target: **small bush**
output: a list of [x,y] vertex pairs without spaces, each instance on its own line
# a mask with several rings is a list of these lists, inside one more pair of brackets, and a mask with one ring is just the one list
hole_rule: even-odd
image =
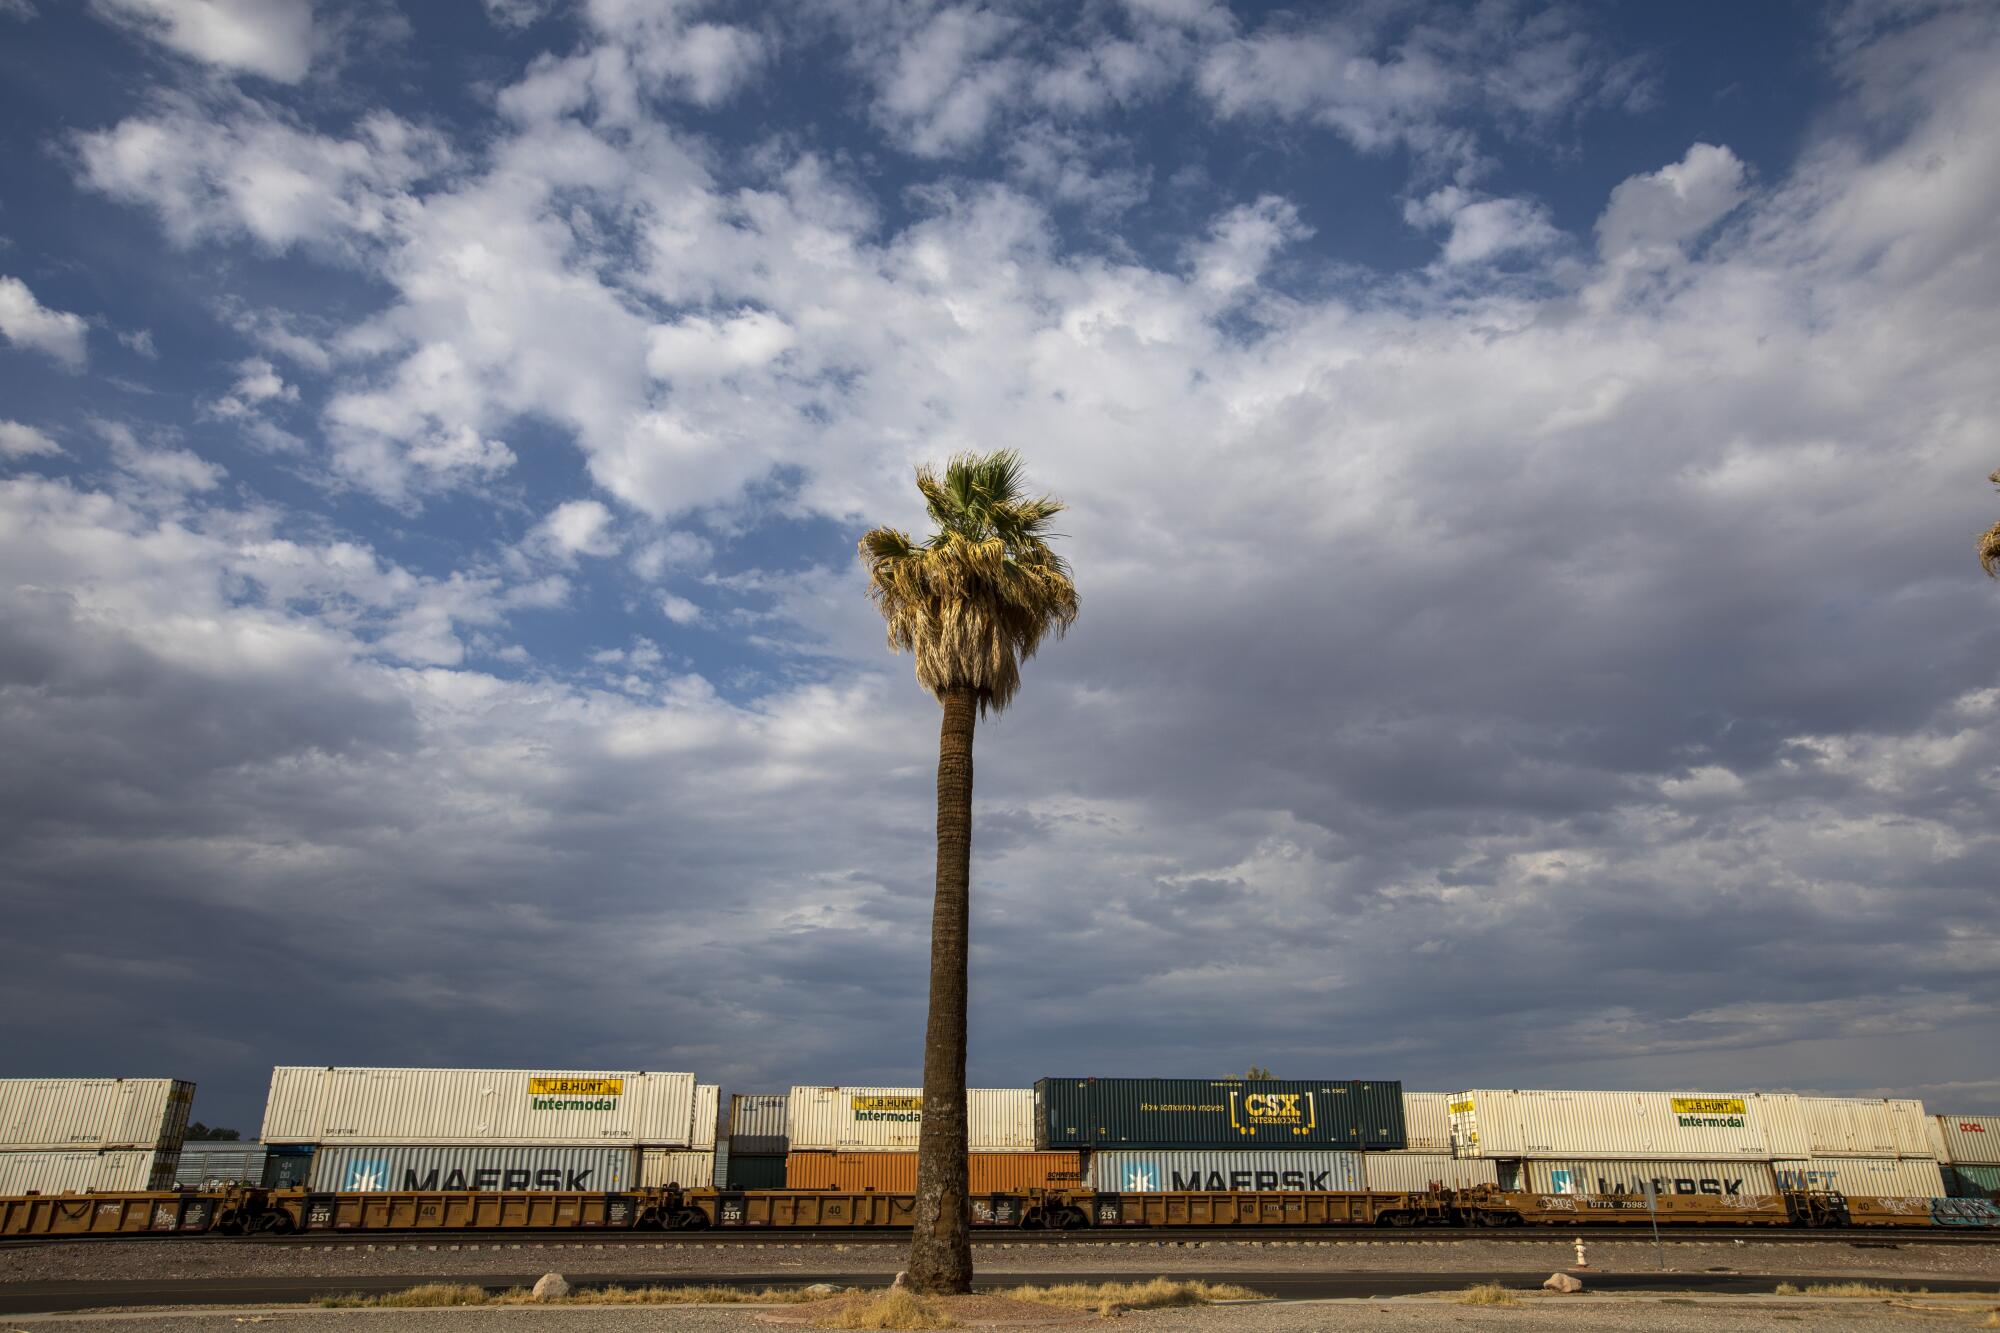
[[816,1325],[823,1328],[867,1330],[928,1330],[957,1328],[957,1322],[902,1289],[893,1289],[873,1301],[849,1304],[830,1314]]
[[1514,1292],[1497,1283],[1484,1283],[1471,1286],[1454,1295],[1453,1301],[1460,1304],[1486,1306],[1513,1306],[1521,1303]]
[[1205,1305],[1221,1301],[1262,1299],[1262,1294],[1239,1286],[1198,1281],[1180,1281],[1160,1277],[1141,1283],[1065,1284],[1046,1287],[1021,1287],[996,1293],[1008,1298],[1050,1304],[1107,1314],[1122,1310],[1160,1309]]

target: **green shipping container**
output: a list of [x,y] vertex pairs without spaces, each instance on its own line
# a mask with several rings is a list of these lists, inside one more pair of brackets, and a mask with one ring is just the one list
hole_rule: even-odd
[[786,1157],[782,1156],[732,1154],[728,1159],[726,1188],[734,1190],[786,1189]]
[[2000,1166],[1959,1164],[1941,1167],[1949,1197],[1981,1199],[2000,1202]]
[[1064,1078],[1045,1078],[1035,1084],[1036,1147],[1041,1150],[1109,1147],[1172,1148],[1329,1148],[1349,1150],[1401,1150],[1407,1146],[1401,1081]]

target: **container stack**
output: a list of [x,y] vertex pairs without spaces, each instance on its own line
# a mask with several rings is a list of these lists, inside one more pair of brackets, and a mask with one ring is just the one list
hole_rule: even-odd
[[275,1068],[261,1137],[273,1157],[311,1156],[307,1180],[314,1191],[618,1191],[648,1183],[705,1186],[713,1179],[717,1088],[696,1084],[692,1074],[637,1071],[497,1070],[318,1067]]
[[788,1095],[784,1093],[764,1094],[731,1094],[726,1137],[718,1150],[718,1184],[734,1190],[782,1189],[786,1187],[786,1156],[790,1148],[787,1122]]
[[1490,1160],[1452,1156],[1448,1107],[1451,1097],[1447,1093],[1406,1091],[1402,1093],[1407,1147],[1401,1150],[1371,1151],[1364,1154],[1363,1164],[1366,1187],[1375,1192],[1424,1192],[1436,1187],[1459,1190],[1498,1183],[1495,1164]]
[[194,1093],[193,1082],[168,1079],[0,1079],[0,1195],[102,1191],[171,1190]]
[[1948,1195],[1952,1197],[1979,1199],[2000,1203],[2000,1115],[1935,1116],[1931,1123],[1934,1143],[1940,1161]]
[[1089,1186],[1102,1193],[1327,1191],[1348,1192],[1367,1189],[1366,1151],[1397,1152],[1408,1150],[1403,1094],[1399,1083],[1338,1080],[1259,1080],[1048,1078],[1034,1088],[1034,1129],[1037,1148],[1073,1150],[1089,1154]]
[[[176,1168],[174,1188],[183,1190],[210,1189],[236,1185],[254,1187],[280,1187],[267,1182],[266,1175],[272,1159],[261,1142],[233,1140],[198,1140],[184,1142]],[[290,1183],[303,1184],[303,1178]]]
[[1513,1089],[1477,1089],[1452,1095],[1448,1108],[1453,1151],[1461,1158],[1493,1161],[1501,1187],[1556,1194],[1646,1193],[1740,1197],[1772,1194],[1782,1189],[1832,1189],[1855,1195],[1935,1196],[1942,1184],[1919,1102],[1789,1095],[1679,1092],[1528,1091]]
[[[922,1089],[802,1085],[791,1088],[786,1107],[788,1142],[785,1187],[794,1189],[909,1193],[915,1191],[917,1150],[923,1115]],[[968,1089],[969,1188],[974,1196],[996,1192],[1076,1186],[1081,1180],[1080,1158],[1075,1151],[1037,1150],[1034,1093],[1031,1089]]]

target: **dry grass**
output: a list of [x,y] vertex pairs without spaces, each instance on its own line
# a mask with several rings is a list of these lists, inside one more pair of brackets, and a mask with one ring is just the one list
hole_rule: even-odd
[[1457,1304],[1484,1306],[1512,1306],[1522,1304],[1515,1293],[1497,1283],[1484,1283],[1470,1286],[1455,1294],[1451,1299]]
[[815,1324],[819,1328],[877,1330],[920,1330],[949,1329],[959,1327],[956,1321],[927,1303],[904,1290],[892,1289],[873,1301],[847,1304]]
[[1891,1287],[1861,1282],[1811,1283],[1803,1288],[1791,1283],[1779,1283],[1775,1290],[1776,1295],[1800,1295],[1838,1297],[1880,1298],[1929,1294],[1926,1288]]
[[1007,1298],[1086,1310],[1108,1315],[1122,1311],[1187,1307],[1228,1301],[1264,1299],[1261,1293],[1236,1285],[1174,1280],[1161,1277],[1138,1283],[1067,1284],[1045,1287],[1025,1287],[1009,1289],[996,1293]]
[[572,1291],[568,1296],[545,1302],[536,1302],[528,1288],[517,1288],[495,1293],[473,1284],[446,1284],[434,1283],[376,1295],[332,1295],[316,1298],[312,1304],[327,1308],[425,1308],[463,1306],[508,1306],[540,1303],[583,1306],[750,1304],[792,1304],[811,1299],[794,1290],[766,1289],[754,1291],[715,1286],[644,1287],[640,1288],[611,1287]]

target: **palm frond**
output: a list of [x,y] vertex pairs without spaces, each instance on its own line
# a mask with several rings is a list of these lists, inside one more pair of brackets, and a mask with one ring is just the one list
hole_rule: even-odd
[[[2000,578],[2000,522],[1980,536],[1977,546],[1978,556],[1982,569],[1991,577]],[[2000,470],[1996,470],[1988,480],[2000,487]]]
[[1066,561],[1046,544],[1048,521],[1065,507],[1054,497],[1024,498],[1025,468],[1016,452],[1004,450],[985,455],[959,454],[949,460],[942,474],[929,467],[918,468],[916,481],[936,530],[920,544],[895,529],[877,528],[861,538],[860,553],[868,567],[871,597],[884,617],[890,647],[913,653],[918,681],[941,698],[951,688],[976,690],[982,712],[1003,710],[1018,690],[1020,664],[1033,655],[1049,634],[1062,635],[1076,619],[1080,603]]

